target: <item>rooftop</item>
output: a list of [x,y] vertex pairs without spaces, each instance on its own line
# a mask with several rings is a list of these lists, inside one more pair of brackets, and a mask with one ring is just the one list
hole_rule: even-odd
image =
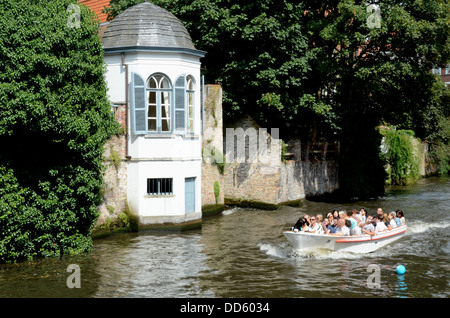
[[119,49],[159,48],[170,49],[174,49],[181,48],[196,51],[189,34],[182,22],[171,13],[164,9],[150,3],[145,2],[129,8],[116,17],[107,27],[102,39],[102,45],[105,51],[115,51]]

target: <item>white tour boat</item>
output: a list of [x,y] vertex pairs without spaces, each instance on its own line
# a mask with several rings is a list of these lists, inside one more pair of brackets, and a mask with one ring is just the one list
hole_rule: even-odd
[[373,236],[365,234],[364,235],[346,236],[340,236],[325,234],[318,234],[300,231],[284,231],[283,233],[294,248],[299,250],[306,249],[324,249],[357,253],[367,253],[372,252],[398,239],[404,235],[407,229],[407,225],[403,225],[390,230],[384,231]]

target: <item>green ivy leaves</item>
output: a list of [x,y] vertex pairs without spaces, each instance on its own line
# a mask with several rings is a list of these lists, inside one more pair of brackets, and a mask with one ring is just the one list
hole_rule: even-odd
[[91,244],[90,230],[97,217],[97,207],[101,198],[103,144],[120,128],[111,113],[104,76],[103,52],[98,34],[98,21],[88,8],[80,5],[80,28],[71,28],[66,24],[69,14],[66,10],[70,4],[78,5],[76,0],[37,0],[0,1],[0,133],[0,216],[0,262],[12,261],[40,256],[47,256],[88,251]]

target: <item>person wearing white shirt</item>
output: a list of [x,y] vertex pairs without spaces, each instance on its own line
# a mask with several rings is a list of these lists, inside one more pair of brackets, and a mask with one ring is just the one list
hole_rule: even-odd
[[367,234],[372,236],[375,235],[375,229],[372,223],[373,218],[371,217],[373,216],[367,216],[367,218],[365,224],[360,224],[362,225],[362,229],[361,227],[362,234]]
[[357,225],[350,230],[351,235],[360,235],[362,234],[361,227],[359,225],[361,223],[359,219],[357,217],[358,224],[358,225]]
[[367,217],[367,210],[365,208],[361,208],[359,213],[361,221],[361,222],[365,222]]
[[316,217],[312,216],[313,217],[310,217],[311,224],[309,226],[309,231],[310,233],[323,234],[323,229],[321,225],[317,223]]
[[377,217],[376,220],[375,235],[380,233],[381,232],[386,231],[388,229],[384,223],[382,217],[381,215],[381,217]]
[[338,220],[338,227],[335,234],[329,234],[332,235],[342,236],[346,236],[350,235],[350,231],[348,227],[345,224],[345,220],[341,218],[341,219]]
[[397,223],[395,219],[396,217],[396,213],[394,212],[390,212],[388,216],[390,221],[389,222],[390,225],[392,229],[397,227]]

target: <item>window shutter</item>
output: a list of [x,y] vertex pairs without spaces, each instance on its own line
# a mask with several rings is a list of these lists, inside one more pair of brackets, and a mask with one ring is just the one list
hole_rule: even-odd
[[186,133],[186,75],[184,74],[177,78],[175,85],[175,125],[174,129],[175,133],[182,134]]
[[147,132],[146,107],[146,103],[145,99],[146,93],[145,83],[143,79],[136,73],[131,73],[131,92],[130,96],[131,106],[131,116],[132,122],[131,121],[132,130],[133,135],[139,135],[146,134]]

